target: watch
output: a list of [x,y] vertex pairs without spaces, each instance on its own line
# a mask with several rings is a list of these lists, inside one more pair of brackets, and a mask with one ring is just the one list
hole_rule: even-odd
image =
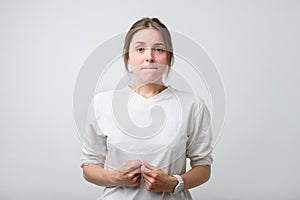
[[178,194],[182,191],[183,191],[184,187],[184,182],[181,176],[176,174],[174,175],[173,176],[177,178],[178,182],[173,191],[173,194],[177,195]]

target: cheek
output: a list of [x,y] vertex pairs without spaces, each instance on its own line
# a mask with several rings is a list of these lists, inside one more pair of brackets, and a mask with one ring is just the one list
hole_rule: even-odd
[[128,59],[128,63],[134,66],[136,64],[140,62],[140,57],[134,53],[130,53]]
[[157,58],[157,61],[161,64],[167,64],[167,54],[161,54],[163,55],[159,55]]

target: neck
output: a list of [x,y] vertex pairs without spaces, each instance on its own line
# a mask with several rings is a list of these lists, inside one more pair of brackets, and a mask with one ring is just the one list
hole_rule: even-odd
[[168,87],[162,84],[152,83],[145,84],[141,86],[138,86],[136,83],[132,85],[132,89],[139,94],[147,98],[154,96],[162,91]]

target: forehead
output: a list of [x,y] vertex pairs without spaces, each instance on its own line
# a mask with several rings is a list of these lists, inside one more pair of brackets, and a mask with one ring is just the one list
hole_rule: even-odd
[[152,45],[156,43],[164,43],[163,37],[161,33],[158,30],[154,29],[148,28],[146,29],[140,30],[136,32],[133,36],[131,41],[131,45],[142,42],[148,45]]

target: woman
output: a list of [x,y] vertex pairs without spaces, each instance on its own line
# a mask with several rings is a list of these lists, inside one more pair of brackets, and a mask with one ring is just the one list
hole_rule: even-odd
[[[123,57],[127,71],[134,75],[134,84],[118,90],[99,93],[95,96],[88,112],[87,123],[83,146],[82,167],[85,180],[105,188],[101,199],[143,199],[159,200],[164,199],[192,199],[188,189],[198,186],[209,180],[212,160],[210,113],[201,98],[193,96],[191,93],[180,91],[164,84],[163,78],[168,75],[173,62],[173,48],[170,34],[166,26],[156,18],[143,18],[132,25],[125,38],[124,51]],[[186,173],[186,161],[189,157],[191,169]],[[161,108],[155,110],[155,106]]]

